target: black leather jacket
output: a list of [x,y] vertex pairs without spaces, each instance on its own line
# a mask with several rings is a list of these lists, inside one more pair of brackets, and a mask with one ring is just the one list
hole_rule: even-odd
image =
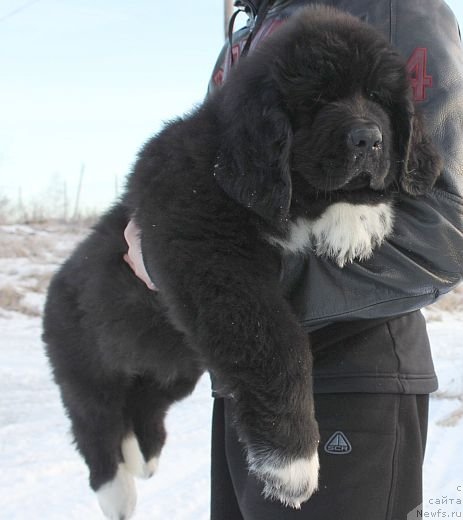
[[[390,326],[400,329],[402,342],[419,345],[420,351],[410,357],[408,370],[405,362],[399,359],[405,379],[413,372],[431,380],[433,372],[423,320],[415,311],[431,303],[457,285],[463,276],[463,53],[458,25],[449,7],[441,0],[319,0],[312,2],[307,0],[275,1],[263,25],[252,41],[254,46],[279,23],[303,5],[310,3],[324,3],[346,10],[377,27],[401,52],[408,60],[415,97],[426,117],[431,134],[445,161],[445,171],[430,196],[416,200],[403,196],[398,203],[394,235],[366,262],[352,264],[340,269],[329,261],[310,255],[285,258],[282,270],[282,282],[302,323],[309,332],[318,330],[322,345],[333,344],[333,333],[338,346],[343,338],[352,337],[367,328],[373,330],[372,326],[382,322],[395,342]],[[210,89],[215,88],[225,78],[230,67],[230,51],[227,44],[219,57],[211,79]],[[236,56],[248,33],[246,28],[235,33],[233,43]],[[435,382],[421,387],[423,392],[435,389]],[[366,361],[367,373],[377,370]],[[382,339],[370,337],[369,346]],[[404,391],[403,381],[393,388]],[[391,352],[391,360],[401,356],[395,351]],[[333,366],[329,364],[328,372],[336,376]],[[340,322],[347,322],[340,329]],[[340,363],[337,353],[336,364]]]

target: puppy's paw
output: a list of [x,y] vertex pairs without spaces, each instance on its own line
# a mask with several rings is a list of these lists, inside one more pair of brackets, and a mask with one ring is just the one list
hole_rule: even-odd
[[136,436],[132,432],[123,440],[121,449],[126,468],[133,476],[143,479],[148,479],[154,474],[158,467],[159,457],[152,457],[150,460],[146,461],[142,453]]
[[310,457],[293,459],[283,463],[275,457],[272,462],[272,456],[268,456],[263,460],[259,460],[251,455],[248,456],[249,468],[264,485],[263,493],[265,497],[275,500],[279,500],[283,505],[297,509],[300,509],[302,503],[308,500],[316,490],[318,486],[319,460],[317,451]]
[[97,491],[97,495],[100,507],[106,517],[111,520],[128,520],[132,515],[135,509],[136,501],[136,491],[133,476],[127,470],[124,464],[121,463],[113,480],[102,485]]
[[382,203],[373,205],[361,204],[357,205],[343,202],[338,202],[329,206],[320,217],[312,223],[311,231],[313,238],[313,245],[317,255],[330,258],[342,267],[347,263],[356,260],[365,260],[371,256],[375,248],[380,246],[386,237],[392,232],[393,224],[393,211],[391,203]]

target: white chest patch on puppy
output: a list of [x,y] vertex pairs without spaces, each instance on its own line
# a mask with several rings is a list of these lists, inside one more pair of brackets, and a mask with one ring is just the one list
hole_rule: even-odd
[[332,203],[317,219],[312,220],[300,218],[291,223],[286,238],[269,237],[270,242],[288,252],[295,253],[311,249],[319,256],[323,256],[331,259],[341,267],[348,262],[367,259],[372,255],[374,249],[379,246],[392,231],[393,227],[393,208],[391,203],[383,203],[375,205],[361,204],[352,204],[344,202]]
[[268,241],[273,244],[280,247],[285,251],[293,253],[303,252],[312,247],[312,242],[311,231],[312,221],[304,218],[299,218],[290,223],[289,229],[286,238],[281,238],[269,236]]
[[361,204],[357,205],[343,202],[330,205],[321,216],[312,222],[311,229],[313,240],[313,247],[317,255],[332,258],[340,267],[356,259],[363,260],[371,256],[375,248],[380,246],[386,237],[393,231],[393,210],[391,202],[374,205]]

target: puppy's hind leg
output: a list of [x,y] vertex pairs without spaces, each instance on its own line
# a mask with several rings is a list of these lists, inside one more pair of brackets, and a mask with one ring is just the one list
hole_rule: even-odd
[[117,471],[112,480],[104,484],[97,490],[97,494],[100,507],[106,517],[112,520],[127,520],[132,516],[136,503],[136,492],[133,477],[124,464],[119,463]]
[[123,408],[125,400],[125,381],[113,381],[102,384],[93,384],[87,381],[85,385],[71,385],[69,380],[63,387],[63,400],[72,423],[72,429],[77,447],[84,458],[90,472],[89,480],[91,488],[96,492],[101,509],[107,518],[116,520],[129,519],[135,509],[136,499],[136,491],[133,478],[123,462],[121,455],[121,443],[127,428],[123,412]]
[[161,451],[166,439],[166,433],[164,423],[165,416],[170,406],[175,402],[189,395],[193,390],[201,372],[193,370],[189,377],[174,380],[166,384],[162,384],[151,376],[140,376],[134,382],[129,392],[126,406],[127,422],[131,423],[132,428],[122,441],[122,453],[126,468],[135,476],[141,478],[150,478],[156,471]]

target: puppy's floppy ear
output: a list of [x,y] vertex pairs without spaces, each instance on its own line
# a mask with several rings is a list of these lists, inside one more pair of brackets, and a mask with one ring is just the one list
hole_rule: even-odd
[[222,87],[225,91],[222,96],[220,113],[222,128],[222,143],[216,162],[214,174],[217,182],[229,196],[243,206],[249,208],[267,221],[275,224],[287,218],[291,200],[291,180],[289,162],[292,133],[289,119],[281,105],[277,89],[267,74],[256,74],[230,78],[229,82]]
[[402,168],[399,179],[401,187],[407,194],[414,196],[424,195],[433,187],[442,170],[443,164],[442,160],[426,131],[425,131],[423,118],[419,111],[415,110],[412,105],[407,122],[403,122],[408,128],[405,133],[408,134],[408,139],[405,134],[399,138],[404,140],[398,145],[404,147],[401,151],[401,156],[403,159]]

